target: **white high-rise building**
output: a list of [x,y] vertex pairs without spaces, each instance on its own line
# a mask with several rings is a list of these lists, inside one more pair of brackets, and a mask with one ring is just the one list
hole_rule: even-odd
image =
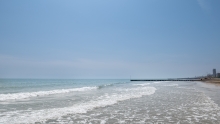
[[213,69],[213,77],[216,77],[216,69]]

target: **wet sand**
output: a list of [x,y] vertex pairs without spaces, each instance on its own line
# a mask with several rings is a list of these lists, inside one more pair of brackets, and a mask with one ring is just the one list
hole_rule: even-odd
[[216,105],[217,103],[219,107],[220,105],[220,97],[219,99],[220,91],[220,78],[215,78],[211,79],[208,79],[204,81],[198,82],[197,83],[198,88],[202,90],[204,93],[210,97],[211,97],[212,100],[215,101]]
[[214,84],[215,85],[220,86],[220,78],[214,78],[210,79],[206,79],[202,82]]

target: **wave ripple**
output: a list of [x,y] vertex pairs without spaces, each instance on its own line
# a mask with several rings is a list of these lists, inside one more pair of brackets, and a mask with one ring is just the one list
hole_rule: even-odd
[[79,88],[65,89],[55,90],[45,91],[29,92],[18,93],[6,94],[0,94],[0,101],[10,100],[14,100],[25,99],[33,97],[37,97],[49,95],[59,94],[64,93],[75,92],[79,92],[93,90],[98,88],[96,87],[83,87]]

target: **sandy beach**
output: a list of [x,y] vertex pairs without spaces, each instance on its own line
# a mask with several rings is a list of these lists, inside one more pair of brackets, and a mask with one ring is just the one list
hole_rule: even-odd
[[210,78],[212,79],[207,79],[203,80],[203,82],[210,83],[220,86],[220,78]]

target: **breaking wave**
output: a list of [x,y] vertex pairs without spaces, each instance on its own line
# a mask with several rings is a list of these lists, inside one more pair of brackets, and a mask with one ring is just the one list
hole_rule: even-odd
[[0,94],[0,101],[11,100],[25,99],[33,97],[37,97],[49,95],[59,94],[63,93],[76,92],[87,91],[97,89],[97,87],[82,87],[80,88],[64,89],[56,90],[44,91],[30,92],[16,93]]
[[38,122],[43,123],[49,119],[57,119],[61,118],[66,115],[80,113],[87,113],[87,111],[91,110],[98,107],[104,107],[110,105],[116,104],[117,102],[126,100],[134,98],[138,98],[143,96],[146,95],[150,95],[155,93],[156,89],[157,88],[151,87],[141,87],[137,88],[129,88],[125,90],[121,89],[124,91],[120,93],[111,93],[113,94],[106,93],[99,97],[90,101],[73,105],[73,106],[61,108],[46,109],[40,110],[29,110],[31,111],[24,110],[9,112],[1,113],[0,116],[5,115],[7,115],[7,117],[5,116],[6,117],[0,119],[0,123],[33,123]]
[[139,86],[146,86],[151,84],[149,83],[144,83],[142,84],[134,84],[132,85]]

